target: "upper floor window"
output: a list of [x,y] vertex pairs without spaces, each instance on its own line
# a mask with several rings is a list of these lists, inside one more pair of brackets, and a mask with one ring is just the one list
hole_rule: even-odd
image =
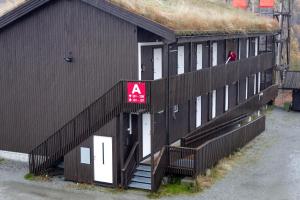
[[177,74],[183,74],[184,72],[184,61],[185,55],[184,50],[184,46],[178,46],[178,59],[177,70]]

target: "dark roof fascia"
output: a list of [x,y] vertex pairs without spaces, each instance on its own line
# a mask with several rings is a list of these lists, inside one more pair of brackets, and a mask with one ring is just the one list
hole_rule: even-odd
[[91,5],[103,11],[113,15],[126,21],[142,28],[160,36],[170,42],[176,41],[175,33],[173,30],[169,29],[168,28],[150,20],[142,16],[133,13],[126,10],[106,1],[107,0],[80,0]]
[[27,14],[52,0],[31,0],[24,3],[12,10],[0,17],[0,30],[11,23]]
[[176,36],[178,41],[178,43],[200,42],[211,41],[223,40],[228,39],[232,39],[245,38],[263,36],[274,36],[279,32],[256,32],[258,33],[253,33],[235,34],[229,34],[231,33],[225,34],[221,34],[219,33],[202,35],[186,36],[179,36],[181,35]]

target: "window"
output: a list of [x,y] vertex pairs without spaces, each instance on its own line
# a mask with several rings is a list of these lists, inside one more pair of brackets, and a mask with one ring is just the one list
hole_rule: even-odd
[[229,87],[227,84],[225,87],[225,111],[228,111],[229,105]]
[[197,70],[199,70],[203,68],[203,46],[202,44],[198,44],[197,47]]
[[91,164],[90,157],[90,148],[81,147],[80,150],[80,163],[83,164]]
[[184,56],[185,58],[184,51],[184,46],[178,46],[178,63],[177,70],[177,74],[183,74],[184,72]]
[[213,50],[212,57],[212,66],[217,66],[218,62],[217,64],[218,49],[217,46],[217,42],[214,42],[212,46],[212,52]]
[[213,120],[216,116],[216,90],[213,90],[212,95],[212,118]]
[[246,85],[245,92],[246,90],[245,94],[245,98],[247,101],[248,97],[248,84],[249,80],[247,76],[246,79]]

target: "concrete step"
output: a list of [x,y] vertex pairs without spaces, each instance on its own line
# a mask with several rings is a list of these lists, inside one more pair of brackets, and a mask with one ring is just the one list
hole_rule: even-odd
[[139,165],[136,169],[139,171],[144,171],[151,172],[151,166],[147,165]]
[[140,189],[147,190],[151,190],[151,184],[148,184],[136,182],[131,182],[129,185],[130,188]]
[[143,171],[136,171],[134,174],[134,176],[137,176],[147,178],[151,178],[151,172]]
[[133,182],[137,182],[142,183],[151,184],[151,178],[142,177],[138,176],[134,176],[131,181]]

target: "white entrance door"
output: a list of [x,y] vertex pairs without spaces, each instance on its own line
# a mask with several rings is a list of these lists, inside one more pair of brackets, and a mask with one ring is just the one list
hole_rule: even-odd
[[162,77],[162,48],[154,48],[153,52],[153,56],[154,72],[154,80],[161,79]]
[[198,98],[197,96],[196,107],[196,127],[200,127],[202,124],[202,106],[201,108],[202,104],[201,102],[202,100],[201,96],[199,96]]
[[217,64],[218,51],[218,47],[217,42],[214,42],[212,46],[213,47],[212,62],[212,66],[217,66],[218,62]]
[[93,144],[94,146],[94,180],[98,182],[109,183],[113,183],[113,154],[112,141],[112,137],[94,136]]
[[144,157],[148,156],[151,152],[151,119],[150,114],[146,113],[147,114],[143,114],[142,117],[143,128],[142,129],[143,135],[142,139],[143,143],[143,157]]

